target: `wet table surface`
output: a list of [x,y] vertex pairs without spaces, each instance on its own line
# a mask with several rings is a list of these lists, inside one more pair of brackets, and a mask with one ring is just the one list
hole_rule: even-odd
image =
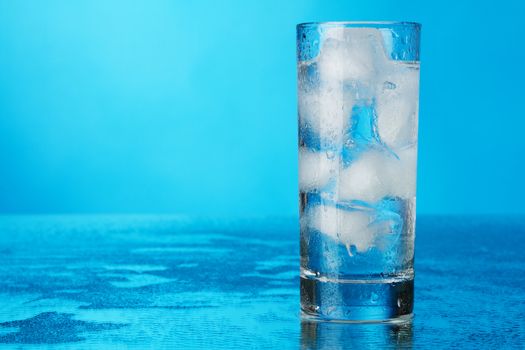
[[298,234],[295,219],[261,219],[232,221],[188,218],[173,216],[41,216],[2,216],[0,222],[0,348],[20,348],[39,349],[118,348],[248,349],[253,348],[300,349],[385,348],[525,348],[525,219],[518,217],[417,217],[415,317],[412,323],[406,326],[309,323],[300,321],[298,286]]

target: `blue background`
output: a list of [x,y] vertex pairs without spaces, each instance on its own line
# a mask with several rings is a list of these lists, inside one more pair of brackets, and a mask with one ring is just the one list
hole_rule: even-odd
[[339,20],[409,20],[423,23],[418,194],[419,213],[525,213],[524,119],[523,86],[525,71],[523,2],[429,1],[241,1],[196,1],[0,1],[0,213],[32,213],[179,212],[193,214],[244,215],[297,215],[297,161],[295,59],[295,24],[306,21]]

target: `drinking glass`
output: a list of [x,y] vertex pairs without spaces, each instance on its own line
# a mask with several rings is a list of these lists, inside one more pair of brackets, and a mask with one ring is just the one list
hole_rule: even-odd
[[298,82],[300,230],[301,277],[300,288],[302,313],[305,318],[354,322],[404,322],[410,319],[413,310],[415,214],[418,112],[420,24],[408,22],[326,22],[298,24],[297,29],[297,60]]

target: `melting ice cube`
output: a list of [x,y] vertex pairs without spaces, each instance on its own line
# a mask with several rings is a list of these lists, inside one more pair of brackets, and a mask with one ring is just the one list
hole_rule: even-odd
[[386,52],[383,43],[383,37],[379,29],[373,28],[359,28],[329,27],[322,32],[323,43],[318,58],[320,78],[333,81],[354,80],[369,80],[374,78],[375,73],[387,60]]
[[389,156],[379,151],[370,150],[364,153],[340,173],[339,194],[340,199],[347,200],[359,200],[372,203],[377,201],[390,193],[390,184],[387,173],[385,175],[385,162],[390,162]]
[[391,163],[387,163],[387,167],[385,170],[389,176],[390,188],[390,192],[392,196],[407,199],[415,197],[416,193],[417,154],[417,150],[416,146],[411,146],[413,147],[395,150],[399,159],[392,159]]
[[357,252],[364,252],[371,248],[379,235],[390,233],[392,229],[392,222],[387,220],[376,222],[374,211],[366,211],[348,210],[340,209],[334,206],[321,204],[310,208],[306,216],[309,220],[308,226],[340,242],[346,246],[350,254],[350,247],[354,246]]
[[321,144],[335,146],[342,144],[344,127],[348,106],[347,101],[344,100],[342,90],[338,89],[319,88],[311,91],[299,91],[299,111],[300,123],[302,128],[310,128],[317,136],[321,140]]
[[330,81],[324,81],[319,78],[318,65],[316,62],[307,62],[301,64],[299,70],[298,103],[300,126],[302,130],[308,130],[310,135],[317,140],[321,149],[332,148],[332,149],[341,148],[345,125],[347,125],[353,104],[353,95],[346,92],[338,82]]
[[378,132],[382,141],[391,148],[397,148],[413,144],[417,142],[417,125],[419,82],[419,69],[417,65],[404,62],[391,62],[389,66],[390,68],[387,74],[382,78],[383,82],[379,88],[376,98],[376,107]]
[[415,147],[397,150],[397,157],[384,151],[370,150],[364,153],[340,173],[339,192],[339,198],[343,200],[358,200],[371,203],[374,203],[387,196],[406,198],[407,199],[415,196],[416,184],[416,167],[417,151]]

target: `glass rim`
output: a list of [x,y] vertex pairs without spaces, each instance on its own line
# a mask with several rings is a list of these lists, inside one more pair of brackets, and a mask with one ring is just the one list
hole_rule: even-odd
[[404,26],[416,28],[420,28],[422,26],[421,23],[409,21],[321,21],[319,22],[305,22],[297,24],[297,28],[320,27],[326,26],[331,27],[376,27],[386,27],[384,28],[395,26]]

